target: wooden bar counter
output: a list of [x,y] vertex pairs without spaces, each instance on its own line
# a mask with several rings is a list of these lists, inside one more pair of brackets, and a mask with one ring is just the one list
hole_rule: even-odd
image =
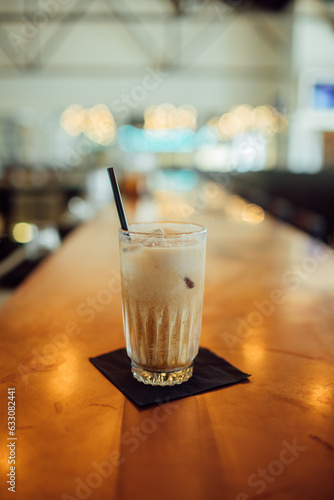
[[[87,359],[125,346],[122,322],[116,209],[112,206],[72,233],[60,249],[50,256],[17,290],[0,311],[1,351],[0,420],[1,442],[0,497],[21,500],[91,499],[106,500],[246,500],[250,499],[307,500],[329,500],[334,497],[334,251],[310,237],[265,215],[264,221],[256,208],[231,195],[222,206],[191,214],[191,210],[168,216],[166,200],[127,208],[129,221],[165,218],[173,219],[188,218],[205,224],[208,229],[206,280],[201,344],[252,376],[247,382],[177,400],[158,406],[139,409],[115,388]],[[8,434],[8,391],[15,388],[15,437]],[[9,490],[10,457],[15,458],[15,494]]]

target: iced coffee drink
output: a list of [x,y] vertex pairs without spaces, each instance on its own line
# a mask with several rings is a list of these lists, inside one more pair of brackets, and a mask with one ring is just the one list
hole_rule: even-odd
[[189,379],[193,372],[193,361],[198,352],[201,327],[204,280],[206,241],[206,229],[202,226],[190,223],[143,223],[130,225],[128,232],[120,229],[120,253],[122,284],[123,318],[127,352],[132,361],[132,373],[137,380],[152,385],[170,385],[179,384]]

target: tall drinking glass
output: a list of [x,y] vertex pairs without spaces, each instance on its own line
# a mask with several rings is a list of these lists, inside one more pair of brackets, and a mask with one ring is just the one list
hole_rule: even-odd
[[128,231],[119,229],[123,314],[123,320],[127,351],[132,363],[132,372],[134,377],[145,384],[165,386],[179,384],[188,380],[193,375],[193,361],[198,352],[201,328],[204,282],[206,243],[206,227],[197,224],[169,222],[131,224]]

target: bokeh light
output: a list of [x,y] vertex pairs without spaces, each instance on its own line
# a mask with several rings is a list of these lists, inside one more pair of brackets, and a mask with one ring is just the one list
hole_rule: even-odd
[[236,222],[245,222],[248,224],[255,225],[260,223],[264,220],[265,216],[264,210],[259,206],[253,203],[249,203],[245,200],[236,194],[229,196],[228,201],[225,206],[225,211],[228,219],[232,220]]
[[82,106],[74,104],[70,106],[61,114],[60,118],[60,122],[62,126],[67,133],[72,136],[78,136],[83,132],[85,119],[85,112]]
[[116,128],[115,124],[114,119],[108,107],[104,105],[100,104],[86,110],[85,116],[84,134],[93,141],[99,144],[103,145],[110,144],[114,140],[115,136]]
[[197,119],[197,111],[193,106],[187,105],[182,105],[178,107],[168,103],[167,103],[156,106],[149,106],[144,113],[144,128],[150,130],[186,129],[190,129],[192,130],[196,129]]
[[248,204],[243,208],[241,216],[244,221],[254,225],[258,224],[264,220],[265,215],[263,209],[259,206],[255,204]]
[[264,105],[258,106],[254,108],[247,104],[241,104],[230,109],[228,112],[224,113],[219,117],[215,116],[209,119],[206,124],[216,130],[221,140],[230,140],[238,135],[246,133],[250,131],[261,131],[265,136],[270,137],[275,134],[285,132],[288,126],[289,121],[287,116],[280,113],[274,106]]
[[60,122],[65,131],[72,136],[77,136],[83,133],[91,140],[96,143],[102,145],[106,145],[111,143],[114,141],[116,132],[116,125],[112,114],[106,105],[101,104],[85,109],[81,106],[76,104],[68,107],[62,114],[60,118]]
[[18,243],[27,243],[32,240],[36,232],[36,227],[35,225],[24,222],[20,222],[20,223],[15,224],[12,231],[13,237]]

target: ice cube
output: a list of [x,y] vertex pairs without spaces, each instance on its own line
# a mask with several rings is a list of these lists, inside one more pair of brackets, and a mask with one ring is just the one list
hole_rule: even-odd
[[145,246],[152,247],[156,246],[160,247],[163,246],[167,246],[167,242],[165,241],[163,229],[158,228],[153,231],[152,231],[146,236],[144,241],[141,243]]
[[149,234],[156,235],[164,235],[165,233],[163,229],[158,228],[156,229]]

